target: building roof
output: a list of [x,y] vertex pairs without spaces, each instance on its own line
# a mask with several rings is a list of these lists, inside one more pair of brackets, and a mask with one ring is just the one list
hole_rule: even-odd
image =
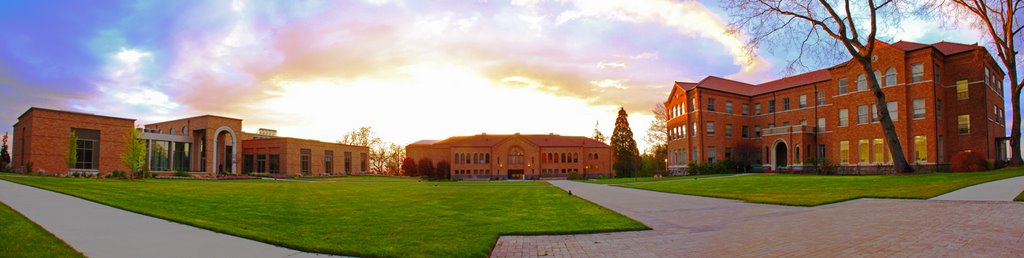
[[469,136],[454,136],[441,141],[429,140],[422,140],[409,145],[416,145],[448,146],[453,147],[492,147],[513,137],[519,137],[536,146],[541,147],[609,147],[605,143],[581,136],[564,136],[553,134],[542,135],[540,134],[517,134],[507,135],[480,134]]
[[48,111],[55,112],[71,114],[91,116],[106,118],[122,120],[136,121],[134,119],[117,117],[100,115],[93,114],[87,113],[70,111],[62,110],[51,109],[35,107],[31,107],[21,115],[19,116],[19,120],[26,115],[34,110]]
[[[746,96],[753,96],[787,89],[818,82],[827,81],[831,79],[831,69],[838,66],[831,67],[800,74],[786,77],[771,81],[759,84],[751,84],[714,76],[708,76],[699,82],[695,83],[683,82],[675,82],[675,86],[688,90],[698,87],[726,92]],[[892,47],[907,52],[932,47],[944,55],[952,55],[967,52],[979,48],[978,44],[965,44],[941,41],[930,45],[913,42],[902,41],[891,44]]]
[[224,116],[205,114],[207,115],[200,115],[189,117],[177,119],[158,122],[147,124],[145,125],[147,126],[160,124],[179,121],[186,120],[201,118],[208,117],[213,117],[226,119],[233,120],[242,121],[242,119],[234,118]]

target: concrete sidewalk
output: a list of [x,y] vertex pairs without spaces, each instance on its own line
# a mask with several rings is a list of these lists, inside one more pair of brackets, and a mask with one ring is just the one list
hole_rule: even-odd
[[948,200],[971,201],[1013,201],[1024,189],[1024,176],[1020,176],[1012,178],[989,182],[976,185],[960,189],[931,199],[932,200]]
[[228,235],[130,212],[96,203],[71,196],[0,180],[0,201],[11,207],[63,240],[77,250],[90,257],[288,257],[328,257],[327,255],[306,253],[234,236]]

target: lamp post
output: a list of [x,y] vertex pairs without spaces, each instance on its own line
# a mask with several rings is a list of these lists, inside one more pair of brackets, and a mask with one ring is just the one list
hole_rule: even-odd
[[669,170],[668,159],[666,159],[668,158],[664,159],[665,165],[665,174],[664,174],[665,176],[669,175]]

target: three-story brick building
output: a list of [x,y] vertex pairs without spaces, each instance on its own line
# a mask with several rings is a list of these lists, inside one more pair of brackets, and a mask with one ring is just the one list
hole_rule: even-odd
[[[682,173],[689,163],[732,159],[735,154],[756,157],[756,163],[775,168],[802,165],[807,158],[823,159],[845,166],[876,166],[893,163],[880,125],[875,98],[868,84],[862,67],[853,60],[835,66],[755,85],[712,76],[697,82],[676,82],[665,105],[668,111],[669,167],[671,172]],[[963,151],[977,152],[990,159],[1005,159],[1005,119],[1003,107],[1003,72],[985,48],[975,45],[941,42],[929,45],[902,41],[892,44],[878,43],[872,60],[875,72],[884,93],[888,108],[908,162],[921,165],[948,164],[951,155]]]

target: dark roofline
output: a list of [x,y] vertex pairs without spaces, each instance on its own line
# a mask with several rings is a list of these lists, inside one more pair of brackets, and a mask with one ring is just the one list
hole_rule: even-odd
[[137,119],[131,119],[127,118],[117,117],[101,115],[79,112],[63,110],[52,109],[35,107],[31,107],[18,117],[19,120],[34,110],[48,111],[62,113],[91,116],[98,117],[114,119],[123,120],[128,120],[133,122]]
[[158,122],[154,123],[147,124],[144,126],[147,126],[164,123],[174,122],[178,121],[194,119],[206,117],[213,117],[227,119],[233,120],[242,121],[242,119],[233,118],[224,116],[215,115],[211,115],[207,114],[208,115],[201,115],[183,118],[177,119]]

